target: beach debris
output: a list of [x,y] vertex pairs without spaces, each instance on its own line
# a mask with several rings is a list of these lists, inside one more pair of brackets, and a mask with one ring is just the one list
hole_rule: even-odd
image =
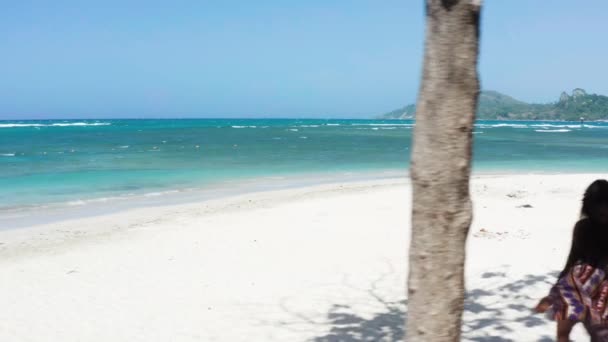
[[529,204],[526,204],[522,205],[516,207],[518,208],[533,208],[533,206]]
[[501,239],[501,240],[509,234],[506,232],[493,232],[486,229],[485,228],[481,228],[480,230],[474,233],[473,232],[473,237],[479,238],[492,239]]
[[516,199],[525,197],[526,193],[527,192],[519,190],[507,194],[506,196],[510,198],[516,198]]
[[485,228],[481,228],[476,232],[472,233],[473,237],[478,238],[490,239],[503,240],[508,238],[513,239],[513,238],[518,239],[528,239],[529,233],[521,229],[509,232],[510,231],[491,231]]

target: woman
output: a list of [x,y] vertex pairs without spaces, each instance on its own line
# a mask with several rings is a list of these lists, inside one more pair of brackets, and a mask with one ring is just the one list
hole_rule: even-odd
[[608,180],[596,180],[587,189],[584,195],[581,218],[576,224],[574,228],[571,250],[565,266],[559,276],[557,283],[552,287],[549,295],[541,300],[536,308],[536,312],[547,312],[549,317],[557,321],[557,342],[564,342],[569,341],[569,335],[573,326],[578,322],[582,322],[589,333],[593,342],[608,341],[608,193]]

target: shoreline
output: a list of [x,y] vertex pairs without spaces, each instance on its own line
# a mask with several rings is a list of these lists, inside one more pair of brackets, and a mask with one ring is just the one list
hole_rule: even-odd
[[[354,192],[409,184],[409,178],[390,178],[324,183],[283,188],[278,189],[247,192],[206,199],[172,203],[165,203],[148,206],[135,206],[92,215],[64,217],[59,220],[43,222],[28,226],[0,230],[0,256],[11,245],[15,246],[14,238],[20,240],[27,239],[38,234],[46,235],[55,231],[59,235],[63,235],[68,231],[78,231],[74,235],[79,240],[91,236],[104,235],[108,233],[121,231],[153,222],[165,216],[178,216],[193,210],[202,210],[205,215],[229,214],[233,211],[252,209],[262,206],[266,207],[307,198],[321,197],[326,193],[354,191]],[[120,221],[127,222],[118,229],[106,229],[98,226],[96,230],[81,229],[82,226],[89,226],[98,221]],[[59,226],[63,227],[59,230],[55,230]],[[155,211],[151,218],[151,211]]]
[[[213,183],[205,187],[183,188],[169,188],[162,190],[106,197],[98,197],[83,200],[79,199],[63,202],[56,202],[9,208],[0,208],[0,232],[12,229],[20,229],[43,224],[60,222],[66,220],[99,216],[144,208],[173,206],[174,205],[199,203],[261,193],[293,189],[300,189],[325,185],[345,184],[407,178],[407,173],[400,177],[398,170],[382,170],[373,172],[338,172],[322,174],[274,175],[259,177],[229,180]],[[40,218],[40,210],[45,211]]]
[[[289,183],[275,188],[253,189],[235,192],[223,192],[214,196],[200,196],[207,193],[204,189],[192,192],[194,196],[182,197],[180,191],[168,191],[179,195],[171,200],[164,196],[154,197],[159,201],[129,203],[125,206],[126,202],[109,203],[109,206],[83,212],[82,209],[89,209],[94,203],[74,207],[60,208],[56,216],[45,214],[30,221],[24,221],[29,224],[9,226],[6,219],[0,215],[0,221],[3,225],[0,231],[0,239],[10,240],[14,236],[27,239],[38,233],[46,234],[58,226],[88,226],[100,220],[114,220],[121,217],[125,222],[134,221],[149,221],[153,210],[153,220],[163,216],[179,215],[189,210],[204,208],[204,212],[211,215],[229,213],[232,208],[247,209],[252,202],[263,203],[270,206],[307,197],[316,197],[320,194],[353,191],[366,191],[394,186],[405,186],[409,191],[410,185],[409,173],[401,177],[389,176],[382,177],[378,174],[369,178],[357,178],[340,181],[333,179],[324,182],[304,183]],[[475,194],[479,192],[479,184],[489,181],[512,181],[536,179],[542,184],[541,177],[569,179],[573,180],[583,178],[591,179],[608,177],[597,173],[533,173],[480,173],[472,175],[470,179],[470,193],[475,206]],[[82,237],[108,233],[107,229],[93,230],[75,228]],[[0,240],[0,255],[9,244]],[[127,226],[136,226],[140,223],[127,224]]]
[[[10,208],[0,208],[0,232],[15,229],[26,229],[33,226],[55,223],[67,220],[100,216],[142,208],[161,207],[184,204],[201,203],[215,200],[275,191],[294,189],[302,189],[325,185],[353,184],[389,180],[409,180],[409,169],[403,170],[388,169],[372,171],[335,172],[324,174],[305,173],[294,175],[274,175],[263,177],[248,178],[231,180],[214,183],[207,187],[183,188],[169,188],[162,190],[105,197],[97,197],[86,199],[77,199],[65,202],[55,202],[14,207]],[[476,171],[471,174],[471,180],[487,178],[519,176],[598,175],[598,172],[558,171],[531,171],[523,170],[515,171],[493,170]],[[45,211],[41,216],[40,211]]]

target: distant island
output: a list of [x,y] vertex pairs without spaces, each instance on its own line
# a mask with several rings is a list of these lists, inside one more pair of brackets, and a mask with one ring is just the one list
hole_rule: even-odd
[[[608,120],[608,96],[593,94],[589,94],[581,88],[575,88],[570,95],[563,91],[557,102],[544,104],[527,103],[496,91],[482,91],[479,98],[477,118],[484,120],[555,120],[578,121],[582,118],[586,120]],[[414,103],[404,107],[379,116],[382,119],[414,119],[416,107]]]

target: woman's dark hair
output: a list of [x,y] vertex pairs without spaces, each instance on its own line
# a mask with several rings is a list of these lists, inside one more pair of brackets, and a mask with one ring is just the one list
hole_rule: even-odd
[[598,179],[593,182],[586,190],[583,199],[583,203],[582,207],[581,214],[587,217],[592,216],[593,208],[602,203],[608,203],[608,180]]

